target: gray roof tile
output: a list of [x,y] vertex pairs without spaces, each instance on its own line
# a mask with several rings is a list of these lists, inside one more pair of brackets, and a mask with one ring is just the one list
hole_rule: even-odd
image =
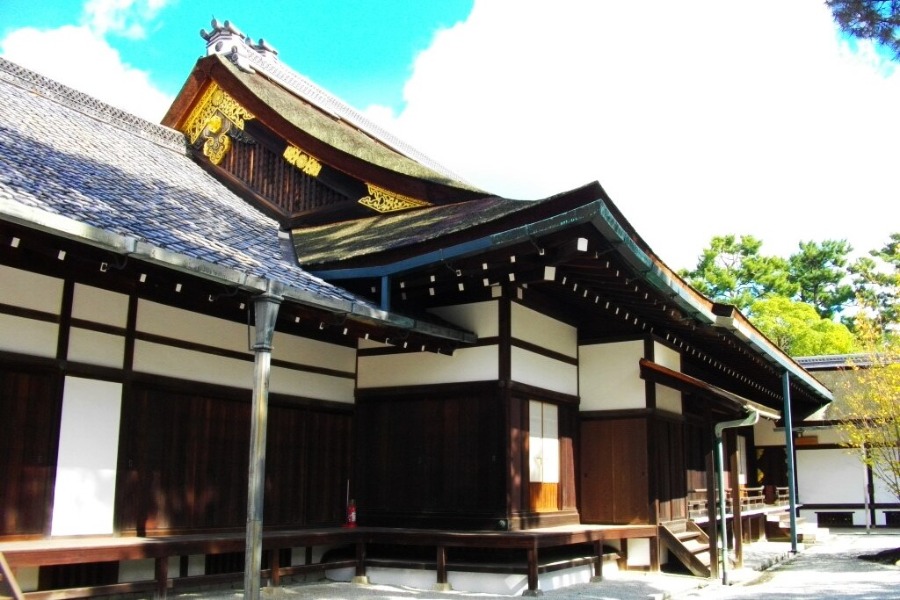
[[330,298],[364,302],[359,297],[313,276],[281,256],[277,223],[225,188],[189,157],[182,133],[144,121],[0,58],[0,198],[60,215],[114,233],[138,238],[156,246]]

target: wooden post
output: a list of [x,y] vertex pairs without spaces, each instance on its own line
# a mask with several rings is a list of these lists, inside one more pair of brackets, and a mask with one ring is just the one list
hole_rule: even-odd
[[273,548],[269,550],[269,559],[271,576],[270,577],[271,586],[276,588],[280,586],[280,548]]
[[156,591],[155,590],[154,598],[158,600],[163,600],[167,597],[168,579],[168,556],[161,556],[155,558],[155,569]]
[[603,540],[598,540],[594,542],[594,548],[597,558],[594,577],[596,581],[603,581]]
[[538,579],[538,552],[536,542],[527,549],[527,578],[528,588],[523,595],[534,596],[540,595]]
[[364,541],[359,541],[356,545],[356,564],[355,575],[353,579],[353,583],[362,584],[368,583],[366,572],[366,546]]
[[436,559],[437,581],[438,584],[445,584],[448,582],[447,573],[447,557],[446,548],[439,544],[436,549]]
[[[717,517],[718,513],[718,503],[716,499],[716,477],[714,465],[713,451],[711,447],[707,454],[707,513],[708,517],[707,526],[707,534],[709,539],[710,571],[710,577],[714,579],[718,579],[718,548],[719,542]],[[722,519],[723,527],[725,522],[723,514]]]

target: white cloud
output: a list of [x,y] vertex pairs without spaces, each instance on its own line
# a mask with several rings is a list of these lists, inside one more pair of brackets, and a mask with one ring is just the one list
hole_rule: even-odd
[[838,43],[829,11],[820,0],[729,2],[611,2],[478,0],[468,20],[438,34],[430,48],[419,55],[405,90],[406,107],[390,126],[413,144],[480,186],[510,197],[536,199],[598,179],[621,210],[664,261],[676,268],[693,266],[701,249],[717,234],[749,233],[763,240],[765,253],[787,256],[801,240],[847,239],[861,252],[882,245],[891,231],[900,231],[900,213],[895,175],[900,122],[892,116],[900,98],[900,74],[877,63],[874,53],[854,55]]
[[148,120],[159,122],[173,99],[154,86],[146,72],[133,68],[123,62],[118,52],[92,30],[83,26],[64,26],[56,29],[44,30],[24,28],[12,32],[0,42],[0,54],[9,60]]
[[53,29],[40,29],[28,27],[12,31],[0,41],[0,54],[12,61],[120,108],[154,122],[159,122],[173,99],[158,89],[151,81],[148,73],[124,63],[119,53],[106,39],[111,35],[135,39],[146,38],[146,29],[170,0],[88,0],[83,7],[81,25],[68,25]]
[[83,24],[99,35],[104,35],[110,33],[133,39],[142,39],[146,37],[146,27],[169,2],[169,0],[89,0],[84,4],[83,15]]

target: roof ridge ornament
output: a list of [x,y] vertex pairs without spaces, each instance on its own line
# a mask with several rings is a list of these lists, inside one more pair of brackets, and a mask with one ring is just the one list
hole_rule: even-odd
[[278,51],[261,37],[258,42],[254,42],[251,37],[243,32],[227,20],[222,23],[214,18],[211,23],[212,31],[207,32],[201,28],[200,35],[207,43],[207,55],[218,54],[225,56],[240,69],[249,73],[256,72],[251,63],[255,55],[271,61],[277,61]]

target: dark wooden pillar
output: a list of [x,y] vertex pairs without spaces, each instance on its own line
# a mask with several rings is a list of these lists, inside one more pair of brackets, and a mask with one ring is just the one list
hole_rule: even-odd
[[[708,444],[706,454],[707,505],[708,522],[707,523],[707,534],[709,539],[710,567],[710,577],[714,579],[718,579],[718,525],[717,521],[718,503],[716,497],[716,485],[717,479],[714,465],[713,446]],[[724,527],[724,515],[722,515],[723,521]]]
[[155,572],[156,588],[154,598],[163,600],[167,597],[168,579],[168,556],[160,556],[155,559]]

